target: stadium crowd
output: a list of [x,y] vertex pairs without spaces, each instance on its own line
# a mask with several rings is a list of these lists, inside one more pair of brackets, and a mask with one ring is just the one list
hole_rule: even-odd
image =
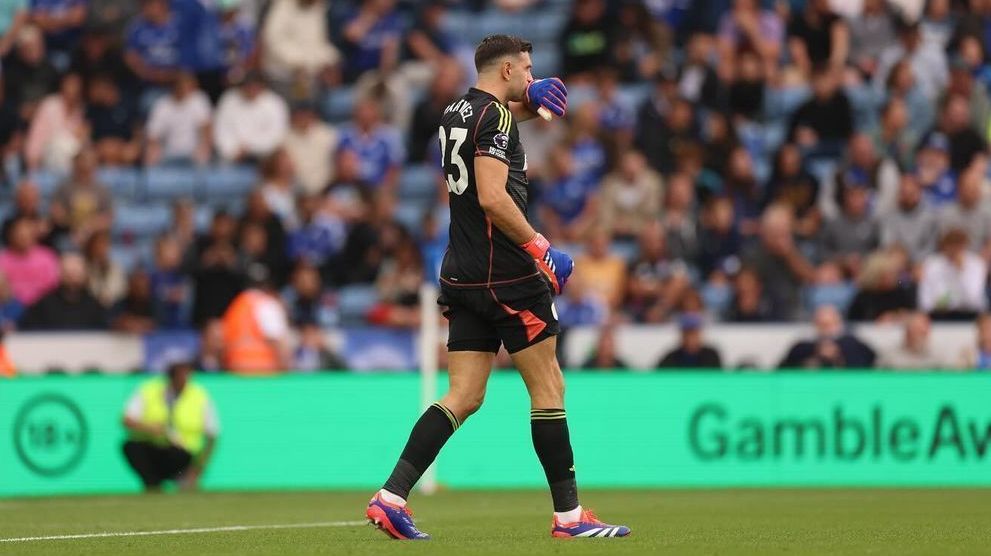
[[[531,181],[530,217],[549,239],[576,254],[576,273],[556,305],[563,326],[709,321],[762,322],[810,320],[828,306],[853,321],[973,320],[988,309],[991,224],[988,141],[991,130],[991,0],[654,0],[609,2],[597,0],[396,1],[392,0],[5,0],[0,1],[0,136],[3,248],[0,252],[0,322],[5,330],[111,329],[128,332],[194,328],[219,338],[218,320],[247,285],[265,283],[278,293],[292,325],[318,347],[320,329],[355,323],[408,328],[419,325],[418,290],[423,279],[432,280],[446,244],[448,216],[436,136],[440,114],[471,83],[473,41],[489,31],[515,32],[533,40],[536,75],[561,75],[571,92],[567,119],[521,125]],[[991,354],[981,352],[972,365],[989,366]]]

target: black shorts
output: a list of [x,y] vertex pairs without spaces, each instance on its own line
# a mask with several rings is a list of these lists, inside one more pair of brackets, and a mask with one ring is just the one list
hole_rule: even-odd
[[501,343],[512,354],[558,334],[560,330],[549,285],[541,278],[534,278],[517,283],[490,288],[477,288],[453,287],[441,282],[441,292],[438,303],[447,307],[443,314],[449,320],[449,334],[447,346],[449,351],[474,351],[497,353]]

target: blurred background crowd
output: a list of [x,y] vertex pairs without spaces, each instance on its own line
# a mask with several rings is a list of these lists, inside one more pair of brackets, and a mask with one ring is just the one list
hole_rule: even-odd
[[[283,346],[285,366],[341,366],[320,338],[328,328],[367,325],[411,329],[419,326],[418,290],[424,279],[433,281],[446,245],[449,217],[436,137],[440,114],[474,79],[471,57],[476,40],[491,32],[511,32],[532,40],[535,76],[561,75],[570,91],[567,119],[521,125],[530,178],[530,217],[551,241],[575,254],[578,270],[557,305],[563,327],[678,322],[687,333],[707,322],[822,322],[835,342],[791,362],[798,367],[843,350],[836,322],[905,322],[908,336],[934,320],[974,320],[988,308],[991,241],[987,144],[991,130],[991,0],[492,0],[0,0],[0,217],[0,325],[6,330],[200,331],[205,345],[224,346],[238,330],[225,322],[243,291],[267,295],[257,314],[279,313],[265,335],[298,337],[308,351]],[[991,332],[967,363],[970,367],[991,366]],[[675,364],[714,363],[697,349]]]

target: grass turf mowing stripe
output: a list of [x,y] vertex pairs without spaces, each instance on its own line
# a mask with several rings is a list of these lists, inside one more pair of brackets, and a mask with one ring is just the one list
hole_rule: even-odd
[[95,533],[6,538],[0,538],[0,543],[11,543],[62,540],[72,540],[117,537],[130,537],[164,535],[198,534],[220,532],[234,532],[273,529],[316,528],[325,527],[349,527],[366,525],[367,521],[333,521],[331,522],[323,522],[288,524],[250,525],[238,525],[211,527],[144,531],[103,532]]

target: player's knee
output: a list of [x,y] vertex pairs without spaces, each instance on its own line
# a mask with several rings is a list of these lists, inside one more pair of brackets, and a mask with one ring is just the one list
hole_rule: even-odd
[[479,410],[484,400],[485,390],[477,392],[450,392],[446,398],[446,405],[463,421],[470,416]]

